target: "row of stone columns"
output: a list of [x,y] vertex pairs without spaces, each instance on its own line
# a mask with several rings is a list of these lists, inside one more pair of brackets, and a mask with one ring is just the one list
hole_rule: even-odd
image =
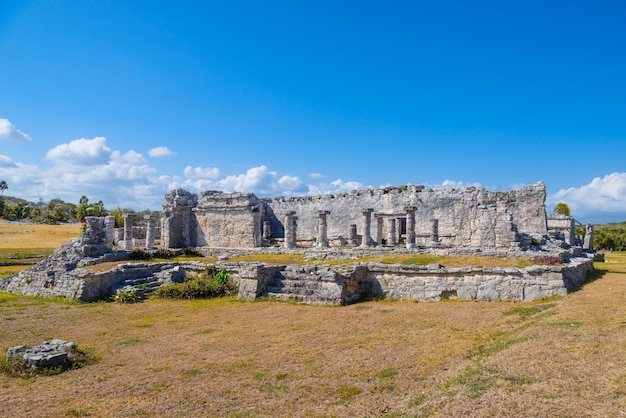
[[[124,221],[123,232],[124,250],[131,251],[133,250],[133,222],[137,215],[127,213],[123,215]],[[155,247],[155,218],[151,215],[144,215],[144,219],[146,223],[147,227],[146,232],[146,243],[145,248],[148,250],[153,250]]]
[[[284,248],[292,248],[296,247],[296,238],[297,218],[294,211],[286,211],[284,225],[285,231]],[[415,219],[416,207],[412,206],[405,208],[406,216],[406,248],[411,249],[416,247]],[[371,235],[371,219],[374,209],[368,208],[362,211],[362,227],[363,231],[362,238],[361,247],[369,247],[377,245]],[[327,233],[328,228],[327,223],[327,217],[331,212],[326,210],[318,211],[318,223],[317,246],[324,247],[328,247],[329,243]],[[389,218],[388,243],[391,245],[397,245],[396,230],[396,218]],[[431,232],[431,244],[435,245],[439,243],[438,234],[438,219],[430,219]],[[351,224],[349,231],[349,245],[357,246],[357,228],[356,224]],[[268,241],[270,234],[269,222],[264,222],[264,236]]]

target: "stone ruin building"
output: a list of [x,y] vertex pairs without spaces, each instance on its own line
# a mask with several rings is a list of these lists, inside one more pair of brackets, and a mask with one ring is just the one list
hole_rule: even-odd
[[[174,190],[167,195],[162,218],[162,246],[168,248],[197,247],[230,248],[252,248],[278,244],[286,248],[303,247],[405,247],[409,249],[420,247],[436,248],[441,247],[507,250],[517,248],[530,237],[548,235],[548,226],[545,206],[546,192],[544,183],[537,183],[514,191],[495,192],[473,187],[461,189],[428,189],[423,186],[389,187],[377,189],[357,190],[342,194],[285,198],[261,199],[250,193],[226,193],[214,191],[203,192],[200,197],[183,189]],[[566,242],[574,246],[574,240],[568,232]]]
[[[140,235],[133,225],[134,215],[126,215],[123,228],[115,232],[113,217],[87,217],[84,235],[55,250],[54,254],[27,270],[0,280],[0,291],[41,296],[60,296],[88,301],[110,296],[120,289],[132,287],[150,292],[163,284],[184,280],[187,273],[201,271],[207,266],[199,262],[123,263],[137,247],[152,251],[158,246],[171,249],[199,247],[205,255],[302,251],[324,259],[327,254],[340,253],[339,259],[357,260],[356,254],[370,254],[374,252],[422,252],[478,254],[529,258],[541,254],[558,255],[565,259],[565,264],[532,266],[524,268],[488,268],[478,267],[450,268],[440,265],[391,265],[369,262],[348,261],[340,266],[312,265],[267,266],[261,263],[218,261],[216,267],[225,269],[239,287],[239,298],[250,299],[265,296],[299,300],[309,303],[352,303],[367,297],[429,301],[453,297],[468,300],[529,300],[568,293],[584,282],[593,260],[600,261],[601,257],[593,252],[593,226],[588,224],[583,238],[575,235],[576,221],[571,217],[545,214],[546,189],[542,182],[513,191],[494,192],[472,187],[461,189],[428,189],[422,186],[390,187],[371,190],[359,190],[337,195],[267,199],[261,199],[250,193],[203,192],[201,197],[180,188],[167,194],[159,231],[154,217],[145,215]],[[121,263],[105,272],[93,272],[82,267],[109,261]]]

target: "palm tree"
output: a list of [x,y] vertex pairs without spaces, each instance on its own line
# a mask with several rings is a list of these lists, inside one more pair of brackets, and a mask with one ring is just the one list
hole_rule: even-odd
[[8,190],[8,183],[7,185],[6,181],[2,180],[1,182],[0,180],[0,190],[2,195],[7,188]]

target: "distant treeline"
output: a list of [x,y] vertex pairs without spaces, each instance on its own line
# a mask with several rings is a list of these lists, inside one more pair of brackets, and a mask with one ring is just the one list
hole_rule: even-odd
[[111,210],[105,209],[102,200],[95,203],[89,203],[89,199],[83,195],[77,204],[66,202],[60,199],[53,199],[48,202],[46,202],[41,199],[36,203],[19,198],[8,196],[0,196],[0,219],[15,221],[30,221],[35,223],[56,224],[66,222],[83,222],[86,216],[115,216],[118,227],[123,225],[123,215],[126,213],[134,213],[138,215],[137,219],[141,219],[141,215],[151,214],[155,215],[160,213],[147,210],[136,212],[132,209],[122,208],[118,208]]
[[620,251],[626,251],[626,222],[622,222],[620,223],[613,223],[596,226],[594,233],[594,248],[601,250]]

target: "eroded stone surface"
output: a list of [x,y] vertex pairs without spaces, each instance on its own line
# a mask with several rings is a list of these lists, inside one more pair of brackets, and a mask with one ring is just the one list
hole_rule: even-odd
[[9,362],[17,358],[21,359],[25,365],[38,369],[67,366],[75,358],[84,356],[84,353],[79,352],[75,343],[59,339],[54,339],[50,341],[46,341],[39,345],[32,347],[22,345],[9,348],[6,354],[6,361]]

